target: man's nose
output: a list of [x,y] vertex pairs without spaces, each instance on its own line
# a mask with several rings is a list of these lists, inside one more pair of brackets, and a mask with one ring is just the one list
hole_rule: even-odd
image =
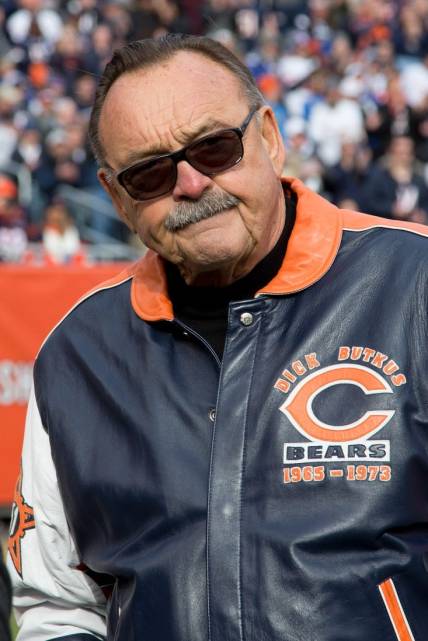
[[184,199],[198,199],[207,188],[211,185],[212,181],[210,177],[203,174],[194,168],[186,161],[182,160],[177,165],[177,181],[172,193],[173,198],[178,201]]

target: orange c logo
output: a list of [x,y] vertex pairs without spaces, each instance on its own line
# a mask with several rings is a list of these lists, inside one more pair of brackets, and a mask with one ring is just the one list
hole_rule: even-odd
[[391,386],[377,373],[364,366],[355,364],[340,364],[326,367],[309,375],[296,386],[280,409],[290,420],[299,432],[304,436],[314,441],[343,442],[358,440],[372,435],[386,425],[394,414],[395,410],[384,410],[368,411],[359,419],[352,423],[340,426],[328,425],[317,418],[314,413],[312,407],[313,402],[319,393],[332,386],[339,384],[349,384],[358,386],[367,395],[383,393],[392,393]]

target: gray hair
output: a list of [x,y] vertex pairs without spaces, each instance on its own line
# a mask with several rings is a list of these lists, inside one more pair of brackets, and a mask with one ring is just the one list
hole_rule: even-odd
[[249,70],[232,52],[218,42],[207,37],[182,34],[168,34],[158,39],[144,39],[132,42],[116,50],[111,60],[106,66],[99,82],[90,118],[88,135],[91,147],[99,166],[106,166],[105,155],[99,135],[99,121],[102,108],[108,92],[113,84],[121,75],[141,69],[153,66],[170,59],[179,51],[188,51],[198,53],[226,68],[238,79],[242,90],[251,108],[258,108],[265,104],[264,99],[256,84],[254,79]]

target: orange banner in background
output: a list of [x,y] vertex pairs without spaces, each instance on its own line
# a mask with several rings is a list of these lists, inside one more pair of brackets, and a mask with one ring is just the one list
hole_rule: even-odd
[[27,401],[31,384],[33,361],[43,341],[50,331],[81,296],[96,285],[118,274],[126,265],[122,263],[100,263],[93,266],[69,265],[48,266],[0,265],[0,509],[5,513],[11,504],[16,480],[18,476]]

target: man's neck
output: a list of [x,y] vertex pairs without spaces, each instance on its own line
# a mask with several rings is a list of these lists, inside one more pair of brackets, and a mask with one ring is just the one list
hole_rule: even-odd
[[250,273],[229,285],[223,287],[207,286],[190,286],[184,281],[176,267],[170,263],[166,263],[166,270],[169,294],[173,305],[175,317],[204,337],[221,359],[224,345],[227,323],[228,307],[230,302],[250,299],[276,275],[281,267],[290,235],[294,224],[296,205],[296,198],[294,193],[286,196],[287,210],[284,226],[281,235],[276,244],[269,253],[254,268]]

